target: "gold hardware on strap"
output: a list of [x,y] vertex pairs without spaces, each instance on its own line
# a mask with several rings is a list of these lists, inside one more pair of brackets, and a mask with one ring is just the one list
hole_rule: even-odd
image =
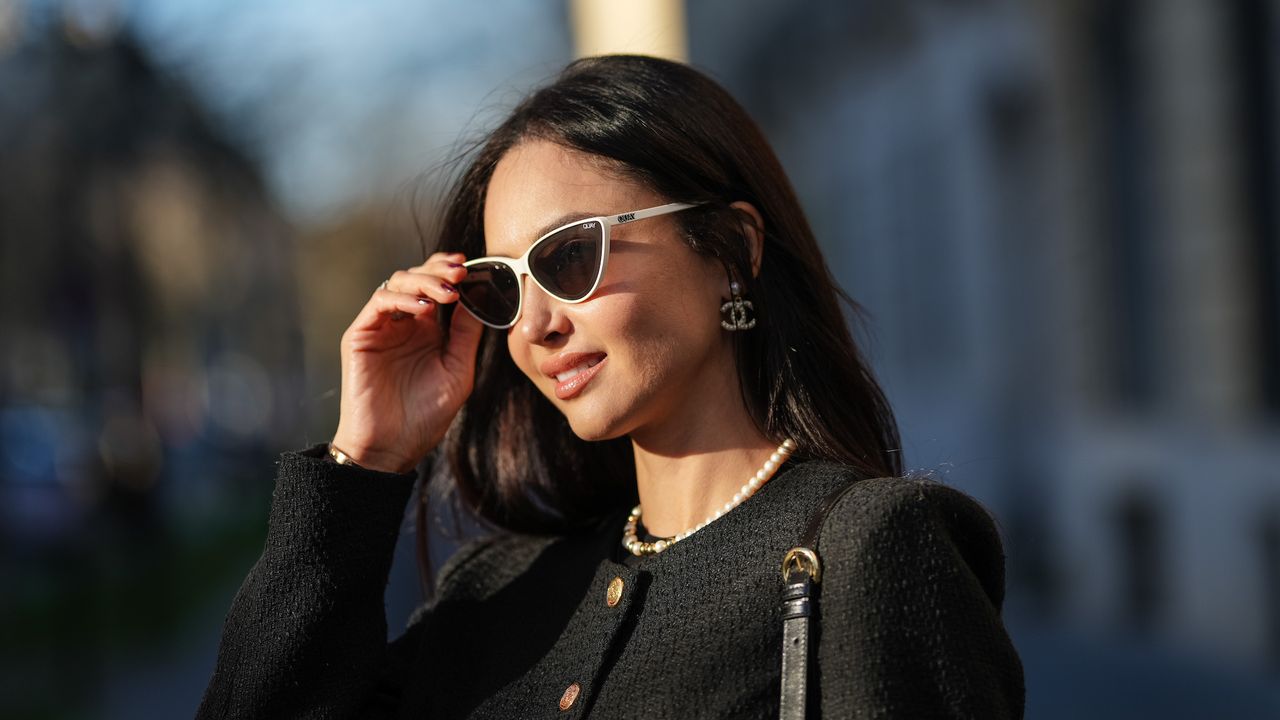
[[802,547],[796,547],[788,551],[782,563],[782,571],[784,582],[790,582],[790,574],[794,569],[808,573],[812,582],[820,582],[821,570],[821,564],[816,552],[808,548]]

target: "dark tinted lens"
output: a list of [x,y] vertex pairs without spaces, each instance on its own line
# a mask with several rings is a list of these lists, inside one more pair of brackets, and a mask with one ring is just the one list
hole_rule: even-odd
[[506,325],[514,319],[519,302],[518,284],[516,276],[507,266],[497,263],[481,263],[467,267],[467,275],[457,286],[461,303],[476,316],[487,322],[497,325]]
[[600,271],[603,246],[603,226],[598,220],[575,225],[559,231],[539,244],[529,258],[530,271],[543,286],[564,300],[579,300],[586,296],[595,284]]

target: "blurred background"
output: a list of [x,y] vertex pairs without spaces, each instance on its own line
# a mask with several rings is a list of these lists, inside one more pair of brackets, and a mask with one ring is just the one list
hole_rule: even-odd
[[[900,417],[907,462],[975,495],[997,514],[1009,553],[1006,622],[1026,664],[1027,718],[1280,718],[1280,0],[939,0],[556,2],[145,0],[0,0],[0,715],[6,718],[191,717],[211,673],[223,614],[261,546],[277,454],[328,439],[337,423],[338,337],[381,278],[424,257],[414,215],[430,224],[451,156],[576,55],[628,49],[686,59],[718,78],[760,122],[795,183],[837,277],[871,317],[859,333]],[[420,596],[407,522],[387,598],[390,633],[397,635]]]

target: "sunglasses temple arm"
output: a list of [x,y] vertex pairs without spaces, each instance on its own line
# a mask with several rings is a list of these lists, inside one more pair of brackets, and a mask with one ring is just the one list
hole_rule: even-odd
[[672,203],[664,205],[615,216],[612,220],[610,224],[624,224],[693,207],[693,204],[683,203]]

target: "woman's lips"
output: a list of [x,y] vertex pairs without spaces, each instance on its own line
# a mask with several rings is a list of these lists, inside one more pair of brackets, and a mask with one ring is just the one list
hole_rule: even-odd
[[589,359],[575,367],[556,376],[555,394],[558,399],[565,400],[571,398],[580,393],[583,389],[601,369],[607,360],[607,356],[602,355],[597,358]]

